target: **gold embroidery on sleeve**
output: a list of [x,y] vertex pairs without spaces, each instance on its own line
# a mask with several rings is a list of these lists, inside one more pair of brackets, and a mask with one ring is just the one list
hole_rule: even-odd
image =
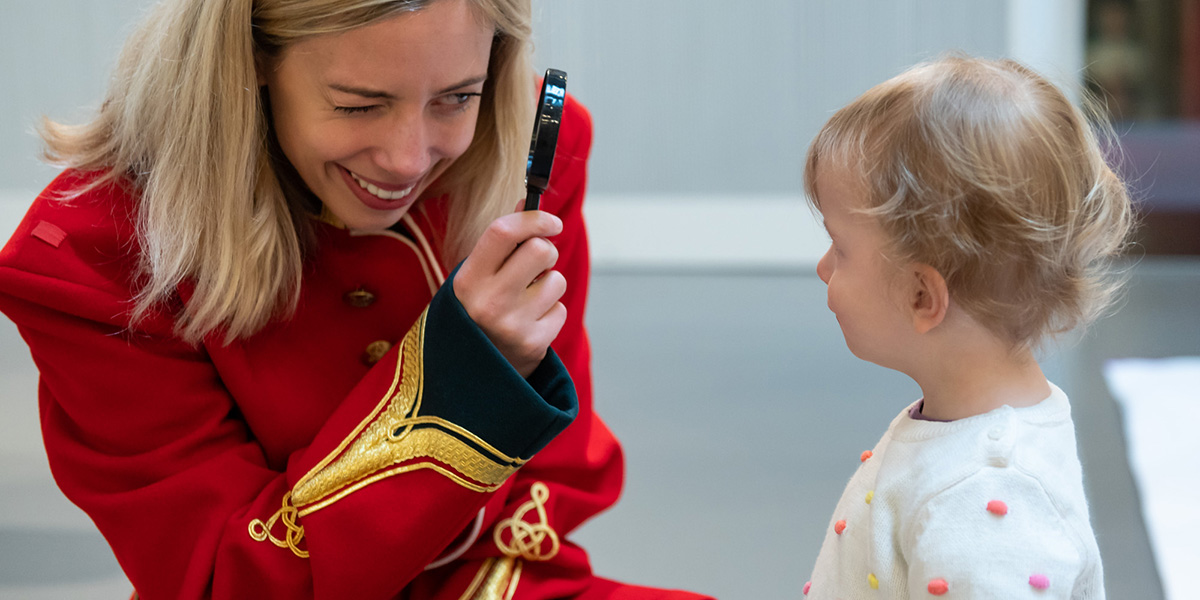
[[[330,505],[363,487],[395,475],[426,469],[439,473],[462,487],[478,492],[495,492],[526,460],[507,456],[467,429],[438,417],[420,415],[424,378],[423,353],[427,309],[405,337],[397,357],[394,377],[388,392],[367,417],[328,455],[303,477],[283,499],[284,506],[265,523],[258,519],[251,521],[249,531],[253,539],[291,548],[297,556],[306,557],[308,553],[297,547],[305,532],[298,519]],[[282,541],[270,532],[279,520],[288,530]]]
[[[305,550],[299,548],[299,544],[304,538],[304,529],[295,522],[299,511],[291,504],[291,493],[286,493],[283,498],[282,507],[264,523],[258,519],[252,520],[249,525],[249,534],[255,540],[261,542],[269,539],[275,545],[281,548],[289,548],[297,556],[301,558],[308,558],[309,553]],[[281,540],[275,537],[271,532],[275,525],[281,519],[286,529],[285,538]]]
[[420,415],[424,380],[423,354],[427,310],[417,321],[404,339],[397,359],[396,376],[386,397],[340,446],[296,484],[292,492],[292,500],[301,517],[327,506],[366,485],[397,474],[422,469],[432,469],[468,489],[482,492],[495,490],[526,461],[504,454],[476,435],[458,425],[437,417]]
[[[523,558],[529,561],[545,561],[554,558],[560,550],[559,536],[549,524],[545,504],[550,495],[548,487],[542,482],[537,482],[532,485],[530,492],[531,500],[523,504],[512,516],[497,523],[494,530],[494,542],[505,556]],[[535,524],[525,521],[525,515],[532,510],[536,510],[539,521]],[[505,530],[510,533],[510,540],[506,543],[504,539]],[[544,548],[544,543],[548,540],[549,548]]]

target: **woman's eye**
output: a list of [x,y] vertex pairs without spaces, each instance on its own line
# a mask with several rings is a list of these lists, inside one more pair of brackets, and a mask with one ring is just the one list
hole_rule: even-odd
[[441,104],[448,107],[459,107],[464,108],[470,103],[473,98],[482,96],[481,93],[470,92],[468,93],[452,93],[442,97]]
[[376,107],[372,106],[366,107],[334,107],[334,110],[337,110],[338,113],[347,114],[359,114],[371,112]]

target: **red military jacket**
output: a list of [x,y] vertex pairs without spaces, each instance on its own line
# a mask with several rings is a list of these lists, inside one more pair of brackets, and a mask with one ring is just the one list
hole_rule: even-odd
[[218,334],[193,347],[174,336],[175,314],[169,306],[131,327],[128,314],[137,286],[136,192],[123,185],[100,187],[63,204],[56,195],[78,188],[96,174],[66,171],[40,195],[0,255],[0,308],[16,323],[40,371],[40,404],[44,439],[53,474],[64,493],[92,517],[142,598],[468,598],[657,597],[665,592],[619,586],[593,577],[585,553],[565,535],[616,500],[622,482],[622,457],[617,441],[593,411],[587,336],[583,324],[589,262],[581,209],[591,137],[590,117],[577,102],[566,103],[551,187],[542,198],[543,209],[561,216],[565,231],[554,239],[568,286],[564,300],[569,316],[551,355],[528,380],[520,378],[487,340],[454,298],[440,244],[445,229],[445,199],[421,202],[391,231],[365,234],[318,223],[318,249],[305,266],[298,309],[292,317],[227,346]]

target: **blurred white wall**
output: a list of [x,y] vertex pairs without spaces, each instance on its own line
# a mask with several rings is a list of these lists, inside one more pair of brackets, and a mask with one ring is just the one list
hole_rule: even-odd
[[[591,172],[589,215],[597,267],[648,264],[660,266],[808,266],[821,252],[825,239],[801,201],[801,165],[808,142],[829,115],[858,94],[916,62],[953,50],[989,57],[1009,56],[1028,61],[1057,79],[1073,83],[1082,66],[1083,0],[660,0],[534,0],[537,65],[567,70],[570,91],[591,109],[597,127]],[[69,122],[81,120],[100,100],[122,39],[150,0],[0,0],[0,203],[0,234],[8,234],[34,193],[52,178],[56,170],[37,161],[39,144],[32,132],[41,114]]]

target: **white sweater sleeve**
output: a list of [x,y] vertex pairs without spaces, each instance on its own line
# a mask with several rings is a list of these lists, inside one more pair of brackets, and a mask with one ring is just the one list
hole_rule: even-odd
[[909,598],[1031,599],[1042,600],[1078,598],[1075,589],[1085,562],[1078,537],[1037,479],[1013,467],[986,467],[928,499],[900,534],[901,551],[908,566]]

